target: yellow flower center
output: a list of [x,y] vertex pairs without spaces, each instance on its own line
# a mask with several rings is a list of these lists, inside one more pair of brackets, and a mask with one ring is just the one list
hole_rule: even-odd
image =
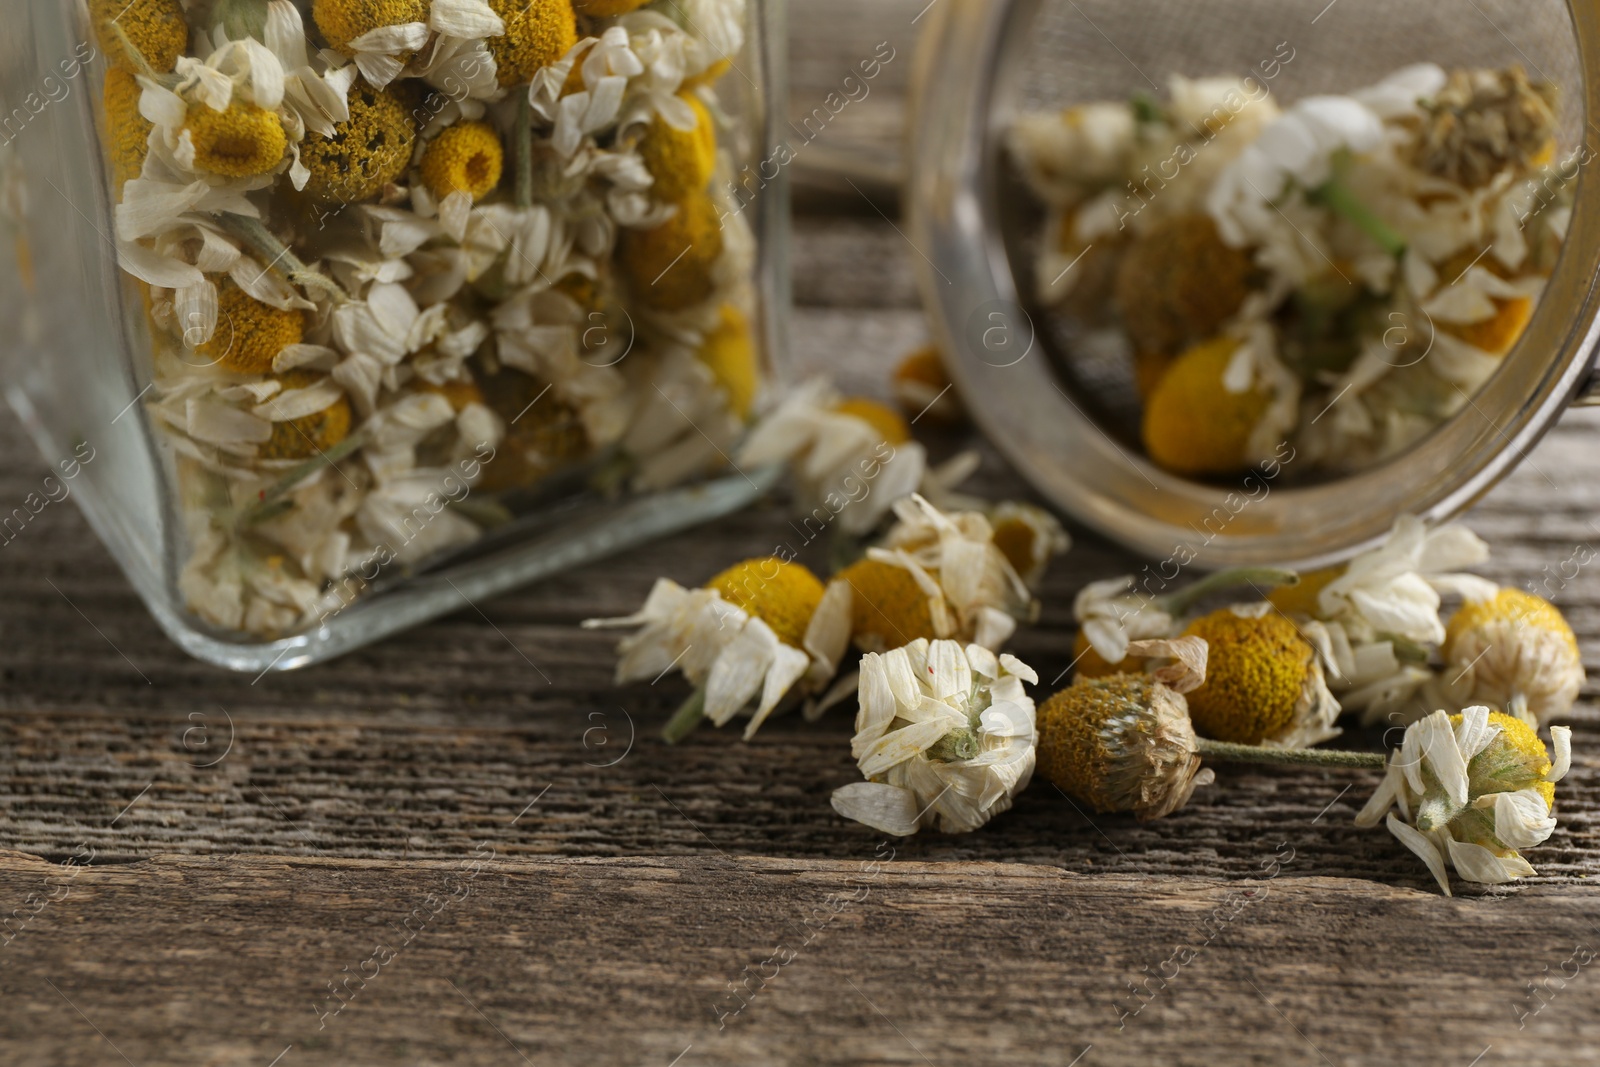
[[1199,636],[1208,642],[1207,676],[1204,685],[1188,694],[1189,712],[1198,733],[1224,741],[1256,745],[1290,726],[1308,680],[1315,655],[1313,647],[1301,637],[1293,624],[1275,612],[1256,618],[1243,618],[1224,608],[1197,619],[1185,629],[1185,636]]
[[1043,549],[1035,528],[1022,518],[1013,516],[995,523],[992,528],[991,541],[1019,575],[1027,575],[1042,562],[1041,555]]
[[184,127],[190,133],[195,149],[195,166],[199,169],[227,177],[240,178],[262,174],[272,170],[281,163],[288,142],[278,114],[255,105],[236,100],[221,112],[204,105],[194,105],[189,108]]
[[1322,617],[1319,601],[1320,592],[1330,583],[1343,575],[1347,569],[1342,565],[1319,569],[1301,574],[1298,584],[1290,586],[1277,586],[1267,596],[1268,601],[1287,614],[1298,614],[1316,618]]
[[[260,458],[298,460],[310,458],[338,444],[348,436],[352,417],[351,408],[347,398],[343,396],[321,411],[296,419],[273,423],[272,437],[259,451]],[[285,391],[308,387],[321,379],[324,375],[304,370],[292,370],[277,376]]]
[[90,0],[91,17],[98,42],[113,66],[135,71],[141,68],[134,58],[129,55],[117,30],[123,34],[151,68],[161,73],[171,72],[187,47],[189,29],[178,0]]
[[430,4],[426,0],[313,0],[312,17],[328,45],[346,55],[354,55],[349,43],[376,28],[412,23],[427,23]]
[[925,346],[906,355],[893,371],[893,378],[898,381],[914,382],[940,389],[950,384],[938,349],[934,346]]
[[1238,342],[1232,338],[1220,337],[1197,345],[1182,354],[1165,372],[1148,401],[1143,418],[1143,440],[1150,458],[1159,465],[1178,474],[1221,474],[1237,470],[1246,464],[1249,436],[1270,402],[1268,393],[1253,388],[1241,393],[1227,392],[1222,378]]
[[680,130],[670,125],[658,114],[650,122],[638,144],[640,158],[654,179],[650,193],[659,200],[677,202],[694,192],[704,190],[711,178],[715,162],[716,145],[715,130],[711,117],[702,103],[692,94],[680,93],[678,98],[687,104],[695,114],[695,126],[689,130]]
[[1443,653],[1447,660],[1454,659],[1456,642],[1467,632],[1493,622],[1513,622],[1536,629],[1541,629],[1559,637],[1575,659],[1580,656],[1575,634],[1558,609],[1542,597],[1510,587],[1502,587],[1493,599],[1465,602],[1447,624]]
[[724,304],[721,310],[718,327],[706,336],[697,353],[698,358],[711,372],[727,395],[729,410],[741,419],[748,419],[760,379],[755,348],[749,325],[743,314],[731,304]]
[[121,67],[112,67],[105,73],[104,98],[107,150],[112,166],[119,197],[122,185],[140,175],[148,149],[148,137],[153,125],[138,111],[142,90],[134,74]]
[[894,409],[878,401],[863,397],[847,397],[834,406],[836,412],[854,417],[866,423],[886,442],[892,445],[899,445],[910,441],[912,437],[909,427],[904,418]]
[[[1532,782],[1532,787],[1538,791],[1548,805],[1553,805],[1555,783],[1541,780],[1553,769],[1547,750],[1532,726],[1514,716],[1491,710],[1489,717],[1489,723],[1500,727],[1501,732],[1495,740],[1490,742],[1490,749],[1497,745],[1509,748],[1514,752],[1526,773],[1528,779],[1539,779]],[[1464,716],[1457,714],[1450,717],[1451,726],[1459,726]],[[1479,756],[1488,755],[1492,761],[1495,754],[1488,749]],[[1479,761],[1479,757],[1474,758],[1474,765]],[[1514,788],[1521,788],[1521,784],[1515,784]]]
[[1037,708],[1037,769],[1047,779],[1067,793],[1092,805],[1096,811],[1107,812],[1120,809],[1107,788],[1110,757],[1101,734],[1106,721],[1116,715],[1135,714],[1150,703],[1151,680],[1142,674],[1113,672],[1101,677],[1077,676],[1069,687],[1056,692]]
[[504,87],[529,83],[539,69],[557,61],[577,43],[576,21],[571,0],[490,0],[490,6],[506,25],[506,34],[487,38],[487,44],[496,63],[498,84]]
[[935,631],[928,595],[905,568],[871,559],[863,559],[840,571],[836,579],[846,581],[853,590],[852,607],[852,638],[857,646],[867,651],[885,651],[903,646],[919,638],[934,639],[939,636]]
[[657,311],[680,311],[707,300],[714,288],[712,269],[724,250],[721,221],[714,203],[706,192],[693,193],[680,203],[672,217],[653,229],[623,229],[618,246],[618,263],[636,299],[643,305]]
[[376,197],[386,184],[399,180],[410,164],[415,142],[415,122],[403,103],[392,92],[376,89],[358,78],[348,94],[349,120],[336,124],[332,135],[308,134],[301,146],[301,160],[310,173],[304,193],[322,203],[356,203]]
[[551,391],[547,394],[545,384],[518,370],[504,367],[495,374],[479,378],[486,403],[507,425],[506,435],[492,459],[485,464],[478,486],[490,493],[531,486],[565,464],[586,456],[591,449],[587,432],[575,409]]
[[503,165],[503,148],[492,127],[483,122],[462,122],[446,129],[428,145],[422,159],[420,169],[422,178],[432,193],[441,200],[455,192],[466,191],[475,202],[494,189],[500,181]]
[[714,62],[704,70],[685,79],[681,84],[680,88],[684,91],[689,91],[713,83],[729,71],[733,65],[730,58],[723,58]]
[[1249,284],[1254,268],[1249,253],[1224,244],[1210,216],[1199,214],[1173,218],[1132,242],[1118,264],[1115,282],[1115,302],[1136,350],[1173,354],[1214,334],[1237,310],[1249,292]]
[[299,343],[303,340],[304,314],[298,309],[280,310],[255,299],[231,282],[226,282],[219,288],[217,327],[211,339],[197,348],[198,354],[228,370],[243,374],[260,375],[271,371],[274,358],[284,347]]
[[766,623],[780,640],[791,647],[802,648],[806,629],[824,593],[823,584],[803,565],[784,561],[774,557],[763,557],[744,561],[718,574],[705,584],[705,588],[715,590],[725,600]]

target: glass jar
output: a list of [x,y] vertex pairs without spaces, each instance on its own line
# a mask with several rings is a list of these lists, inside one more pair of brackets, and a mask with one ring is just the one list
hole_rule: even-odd
[[[735,510],[764,490],[771,474],[733,470],[726,455],[779,370],[787,309],[785,180],[749,181],[750,167],[769,153],[773,87],[782,84],[782,0],[400,0],[378,5],[339,0],[95,0],[16,5],[0,47],[2,217],[15,254],[0,258],[0,307],[12,333],[0,363],[6,395],[168,635],[196,657],[238,670],[286,669],[318,661],[509,588]],[[8,538],[28,515],[6,516]]]
[[[1090,0],[946,0],[930,11],[916,66],[907,182],[921,290],[956,383],[978,423],[1047,499],[1118,543],[1175,566],[1324,565],[1376,542],[1402,511],[1439,521],[1462,510],[1523,458],[1572,401],[1586,399],[1600,320],[1600,195],[1587,165],[1595,156],[1600,82],[1600,9],[1589,3],[1460,0],[1411,6],[1347,0],[1305,6],[1254,0],[1125,3]],[[1207,421],[1216,410],[1171,382],[1170,367],[1200,367],[1207,335],[1224,339],[1208,370],[1230,396],[1269,388],[1262,366],[1288,370],[1297,399],[1283,405],[1284,423],[1225,471],[1206,463]],[[1311,328],[1312,281],[1322,273],[1359,295],[1331,306],[1363,310],[1326,367],[1309,362]],[[1138,275],[1127,248],[1178,221],[1213,231],[1192,244],[1157,245]],[[1369,161],[1390,158],[1416,182],[1398,216],[1384,214],[1398,199],[1375,192]],[[1219,314],[1197,310],[1165,352],[1159,330],[1182,299],[1203,304],[1238,288]],[[1486,321],[1516,302],[1522,316],[1499,347],[1443,315]],[[1458,205],[1464,214],[1449,237],[1484,236],[1461,258],[1421,224]],[[1434,387],[1438,402],[1397,412],[1371,382]],[[1262,253],[1299,249],[1303,280],[1287,296],[1263,294],[1287,268]],[[1250,336],[1242,327],[1267,329],[1275,360],[1235,362]],[[1241,203],[1257,212],[1260,230],[1226,231]],[[1181,430],[1156,459],[1149,445],[1175,426]],[[1064,175],[1074,185],[1052,202],[1049,182]],[[1478,307],[1448,288],[1466,277]],[[1271,228],[1285,236],[1280,246],[1256,237]],[[1521,122],[1541,138],[1524,150]],[[1502,256],[1502,238],[1529,248]],[[1061,294],[1067,278],[1085,307]]]

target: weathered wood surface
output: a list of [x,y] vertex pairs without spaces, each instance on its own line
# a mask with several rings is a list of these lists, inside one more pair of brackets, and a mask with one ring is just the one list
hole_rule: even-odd
[[[698,583],[731,561],[795,539],[773,505],[452,615],[330,665],[251,681],[191,661],[163,638],[72,505],[50,505],[0,556],[0,850],[0,924],[15,933],[42,896],[57,896],[0,948],[0,1064],[272,1064],[299,1064],[704,1063],[1073,1063],[1131,1062],[1600,1063],[1600,1019],[1586,967],[1519,1031],[1529,983],[1558,975],[1577,944],[1600,950],[1590,878],[1600,871],[1600,713],[1590,686],[1574,720],[1575,768],[1560,792],[1560,829],[1533,857],[1540,874],[1518,886],[1441,899],[1418,862],[1388,836],[1349,825],[1374,775],[1229,768],[1182,813],[1154,824],[1084,815],[1043,782],[981,834],[895,841],[895,859],[808,944],[807,920],[832,891],[856,891],[880,838],[832,815],[828,792],[853,778],[847,713],[809,727],[792,718],[770,722],[753,745],[709,729],[671,750],[655,734],[684,691],[679,681],[612,689],[610,638],[576,629],[580,618],[631,611],[658,574]],[[854,390],[881,393],[892,361],[925,338],[905,240],[864,196],[848,188],[806,197],[795,240],[795,354]],[[1565,583],[1540,584],[1600,534],[1600,412],[1575,413],[1467,518],[1495,547],[1490,577],[1541,587],[1569,614],[1592,670],[1600,661],[1600,585],[1590,565]],[[1137,568],[1138,560],[1077,530],[1077,545],[1045,582],[1043,619],[1013,646],[1049,683],[1070,662],[1070,597],[1085,580]],[[865,51],[902,26],[880,94],[841,116],[878,141],[894,136],[914,17],[923,4],[867,5],[849,34]],[[494,860],[322,1031],[313,1005],[433,896],[461,891],[464,867],[486,847]],[[833,0],[796,14],[796,100],[844,75],[838,44],[813,54],[806,42],[855,17],[858,5]],[[1237,914],[1120,1033],[1113,1001],[1139,1006],[1125,986],[1207,937],[1206,914]],[[46,469],[9,414],[0,417],[0,504],[35,491]],[[713,1007],[735,1008],[726,988],[783,946],[800,952],[719,1034]],[[995,496],[1026,491],[991,452],[978,484]],[[1261,876],[1283,842],[1295,856],[1269,884]],[[93,849],[93,869],[61,866]]]
[[[1003,862],[921,864],[867,838],[827,862],[724,857],[567,861],[513,859],[499,851],[503,820],[461,855],[440,861],[174,858],[65,872],[32,858],[0,853],[0,895],[56,895],[0,954],[0,1045],[12,1067],[121,1063],[166,1065],[587,1064],[1144,1064],[1578,1064],[1595,1062],[1600,1021],[1593,1009],[1594,908],[1586,890],[1537,888],[1491,904],[1308,874],[1315,861],[1263,839],[1257,880],[1224,885],[1208,879],[1091,875]],[[1564,972],[1574,978],[1546,982],[1544,998],[1529,998],[1524,984]],[[557,819],[540,802],[522,822]]]

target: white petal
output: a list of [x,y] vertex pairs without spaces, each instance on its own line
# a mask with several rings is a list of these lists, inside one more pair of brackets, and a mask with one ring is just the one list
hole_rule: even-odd
[[792,686],[804,676],[810,664],[810,658],[805,653],[779,641],[775,650],[773,661],[766,673],[760,702],[744,732],[743,739],[748,741],[788,693]]
[[1386,824],[1391,833],[1403,844],[1425,862],[1446,896],[1452,896],[1443,857],[1438,848],[1430,838],[1413,827],[1403,822],[1392,813],[1388,816]]
[[726,645],[713,663],[707,685],[705,716],[718,726],[725,724],[752,699],[761,688],[768,669],[774,659],[779,641],[762,620],[751,618],[740,633]]
[[917,723],[892,731],[867,748],[858,762],[862,775],[869,777],[880,775],[892,767],[918,755],[940,740],[955,724],[953,719],[941,718]]
[[1449,722],[1449,716],[1441,709],[1407,729],[1418,731],[1422,757],[1432,769],[1449,797],[1458,805],[1465,805],[1468,797],[1468,787],[1466,763]]
[[1557,823],[1543,797],[1533,788],[1493,794],[1494,834],[1503,843],[1513,849],[1534,847],[1546,841],[1554,830]]
[[912,836],[919,828],[918,818],[921,806],[916,797],[910,790],[874,782],[855,782],[835,790],[831,798],[831,805],[838,814],[893,836]]
[[1355,817],[1354,821],[1357,826],[1364,827],[1375,826],[1383,815],[1392,807],[1401,790],[1403,781],[1402,773],[1397,765],[1391,761],[1377,790]]
[[1552,726],[1550,730],[1553,753],[1551,770],[1546,776],[1546,781],[1557,782],[1563,779],[1569,771],[1571,763],[1571,728],[1564,726]]
[[1448,846],[1451,861],[1457,873],[1467,881],[1485,884],[1496,884],[1510,881],[1515,877],[1498,856],[1483,846],[1449,839]]
[[442,34],[467,39],[504,35],[506,31],[504,23],[484,0],[432,0],[428,20],[429,27]]

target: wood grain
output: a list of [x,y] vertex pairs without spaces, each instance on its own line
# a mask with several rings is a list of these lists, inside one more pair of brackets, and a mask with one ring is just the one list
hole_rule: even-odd
[[[167,858],[131,865],[65,870],[16,854],[0,855],[0,900],[55,894],[0,955],[0,1048],[14,1067],[91,1063],[187,1065],[548,1064],[1112,1064],[1561,1064],[1592,1062],[1600,1031],[1584,961],[1600,946],[1589,892],[1533,888],[1492,905],[1338,879],[1290,875],[1306,861],[1290,842],[1262,839],[1255,880],[1236,882],[1075,873],[1007,862],[922,863],[869,839],[827,861],[707,857],[584,861],[510,858],[500,850],[500,823],[457,857],[431,862]],[[1530,1000],[1526,984],[1564,971],[1573,977]],[[541,803],[523,821],[553,819]]]

